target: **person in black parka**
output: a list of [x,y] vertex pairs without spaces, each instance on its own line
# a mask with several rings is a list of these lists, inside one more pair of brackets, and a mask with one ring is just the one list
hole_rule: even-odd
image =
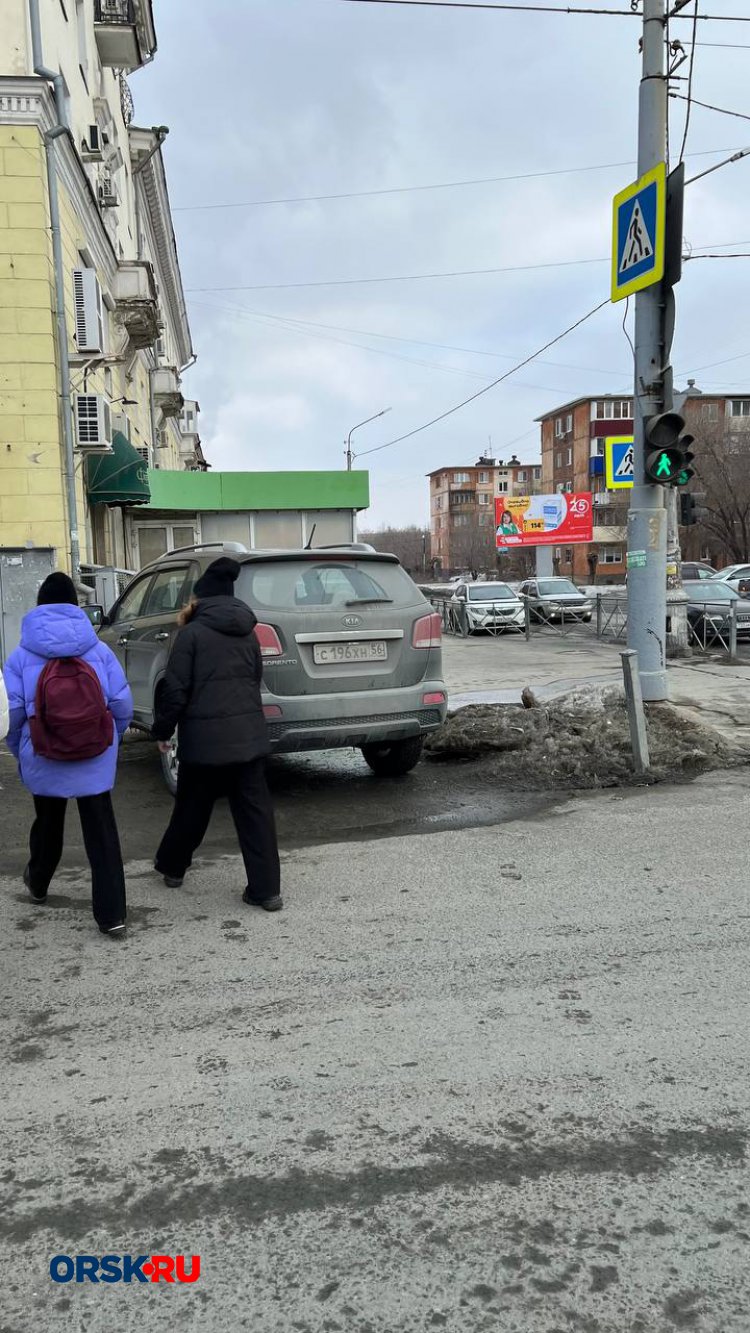
[[272,804],[265,777],[265,760],[270,748],[261,699],[262,658],[254,630],[258,621],[248,606],[234,596],[234,584],[242,568],[236,561],[223,557],[213,562],[196,583],[190,604],[179,616],[183,627],[174,642],[151,733],[164,749],[178,726],[179,768],[174,812],[156,856],[155,867],[170,887],[179,887],[208,828],[215,800],[227,796],[248,878],[242,900],[273,912],[282,909],[279,860]]

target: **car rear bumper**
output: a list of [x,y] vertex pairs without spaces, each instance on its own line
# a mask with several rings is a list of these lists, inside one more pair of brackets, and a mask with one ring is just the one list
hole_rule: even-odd
[[[422,681],[418,686],[392,690],[352,692],[345,695],[284,696],[262,693],[265,708],[281,708],[281,715],[268,717],[267,724],[273,752],[286,752],[360,746],[374,742],[405,739],[436,730],[444,722],[447,711],[447,690],[444,681]],[[441,691],[446,699],[444,704],[424,704],[423,696]]]

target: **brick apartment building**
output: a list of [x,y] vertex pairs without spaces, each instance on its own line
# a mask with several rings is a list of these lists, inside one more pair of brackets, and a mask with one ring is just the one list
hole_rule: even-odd
[[[595,567],[597,583],[622,583],[626,570],[628,490],[606,491],[604,440],[610,436],[624,436],[633,434],[633,398],[611,395],[577,399],[558,407],[538,419],[541,426],[542,490],[546,492],[593,491],[594,517],[593,544],[554,548],[555,570],[584,582],[591,579]],[[680,410],[686,421],[686,428],[695,436],[699,452],[701,433],[742,434],[750,431],[750,397],[702,394],[691,380]],[[721,553],[712,547],[704,547],[705,537],[689,528],[685,531],[683,556],[721,559]],[[683,395],[675,395],[679,404]]]
[[474,466],[445,467],[429,474],[430,506],[431,556],[444,573],[466,569],[476,562],[486,569],[490,558],[494,556],[494,501],[497,496],[535,494],[542,489],[542,468],[540,464],[523,463],[513,455],[507,462],[490,457],[480,457]]

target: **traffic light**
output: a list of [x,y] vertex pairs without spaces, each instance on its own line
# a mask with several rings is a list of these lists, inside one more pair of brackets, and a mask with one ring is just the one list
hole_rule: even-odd
[[680,513],[679,522],[681,526],[692,526],[697,522],[696,511],[696,503],[695,496],[689,492],[681,494],[679,498],[680,504]]
[[685,486],[694,474],[690,464],[694,456],[689,448],[694,442],[693,436],[684,433],[685,419],[676,412],[666,412],[647,419],[645,423],[645,475],[648,482],[669,486]]

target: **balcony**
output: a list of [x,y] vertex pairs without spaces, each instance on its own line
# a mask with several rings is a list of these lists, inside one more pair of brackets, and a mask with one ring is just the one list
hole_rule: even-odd
[[153,266],[148,263],[134,261],[120,264],[113,283],[113,295],[115,302],[115,321],[125,329],[133,349],[144,349],[152,346],[161,334],[162,324],[159,311]]
[[128,72],[138,69],[152,58],[156,50],[156,37],[154,27],[151,0],[94,0],[94,19],[97,47],[102,65]]
[[184,407],[184,398],[180,391],[180,381],[176,369],[172,367],[161,367],[152,372],[152,390],[156,406],[164,418],[176,418],[181,415]]

